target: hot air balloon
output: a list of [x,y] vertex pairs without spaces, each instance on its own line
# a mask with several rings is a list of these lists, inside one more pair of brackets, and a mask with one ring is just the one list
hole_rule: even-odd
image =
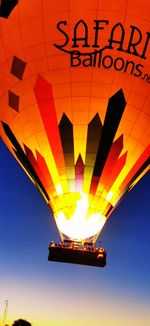
[[51,209],[63,243],[57,246],[52,242],[49,249],[49,260],[68,261],[99,266],[104,266],[106,262],[106,252],[102,249],[96,249],[94,245],[105,223],[116,207],[127,194],[149,170],[150,108],[150,76],[149,72],[150,64],[150,5],[149,0],[122,1],[98,0],[53,0],[49,1],[1,0],[0,4],[0,136],[6,145],[32,181],[39,190]]

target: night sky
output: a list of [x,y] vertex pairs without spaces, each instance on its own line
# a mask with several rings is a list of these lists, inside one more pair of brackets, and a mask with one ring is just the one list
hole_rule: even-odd
[[90,326],[146,326],[150,325],[150,223],[149,204],[150,196],[149,185],[150,178],[147,174],[141,181],[128,195],[112,215],[104,227],[99,239],[107,252],[107,266],[103,268],[48,262],[48,245],[51,240],[59,241],[59,236],[49,209],[38,191],[31,182],[5,146],[0,140],[0,318],[1,324],[3,319],[5,300],[9,300],[7,322],[11,324],[14,319],[23,318],[31,322],[33,326]]

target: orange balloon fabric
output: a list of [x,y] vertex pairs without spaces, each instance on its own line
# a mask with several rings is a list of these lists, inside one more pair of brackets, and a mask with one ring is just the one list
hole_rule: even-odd
[[149,170],[150,108],[150,5],[149,0],[118,0],[114,1],[106,0],[55,0],[31,1],[1,0],[0,6],[0,135],[6,145],[41,193],[51,208],[62,239],[67,238],[79,241],[88,240],[95,241],[107,219],[123,198]]

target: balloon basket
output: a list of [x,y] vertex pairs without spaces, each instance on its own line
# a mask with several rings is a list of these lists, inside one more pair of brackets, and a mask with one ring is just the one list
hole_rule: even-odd
[[49,249],[48,261],[51,261],[69,263],[78,264],[92,266],[100,267],[104,267],[106,264],[106,251],[102,248],[95,248],[92,243],[84,242],[86,243],[82,244],[68,240],[55,244],[53,242],[49,245],[48,249]]

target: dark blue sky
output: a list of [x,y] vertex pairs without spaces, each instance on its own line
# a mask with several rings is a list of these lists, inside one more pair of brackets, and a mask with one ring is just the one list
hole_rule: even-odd
[[0,322],[2,319],[5,299],[9,299],[8,322],[20,317],[24,317],[32,322],[34,326],[75,326],[79,324],[88,326],[92,322],[94,326],[100,325],[105,326],[148,326],[150,322],[149,312],[150,296],[150,223],[149,204],[150,192],[149,188],[150,178],[147,174],[141,181],[128,195],[112,215],[104,227],[100,239],[108,254],[107,265],[104,269],[99,268],[48,262],[47,260],[48,252],[47,247],[51,240],[58,241],[59,237],[52,217],[48,207],[37,190],[4,145],[0,141]]

